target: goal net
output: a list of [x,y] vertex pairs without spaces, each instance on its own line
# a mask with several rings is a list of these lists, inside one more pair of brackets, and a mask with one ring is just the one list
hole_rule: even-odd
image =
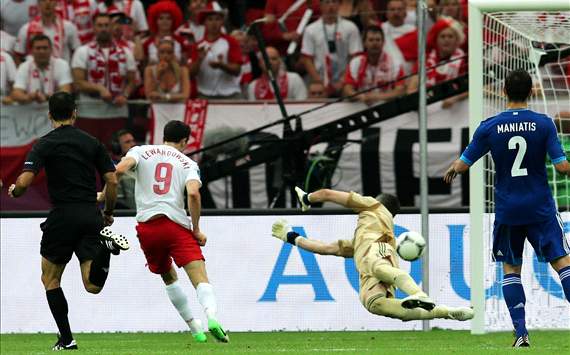
[[[481,71],[475,71],[470,67],[470,81],[476,75],[480,85],[470,86],[470,128],[476,127],[482,119],[495,115],[506,108],[506,99],[502,92],[505,77],[513,69],[526,69],[533,78],[534,94],[529,103],[529,109],[547,114],[555,120],[560,139],[566,152],[570,157],[570,2],[566,2],[567,11],[537,11],[517,11],[516,6],[499,11],[480,9],[481,34],[474,39],[481,42],[475,43],[470,37],[470,46],[476,46],[475,51],[480,59]],[[502,292],[502,264],[493,262],[491,257],[494,216],[494,168],[490,153],[478,164],[477,171],[471,175],[471,197],[478,192],[483,198],[471,198],[471,239],[483,237],[479,242],[471,242],[471,271],[473,292],[472,297],[477,315],[472,328],[473,333],[512,330],[512,325]],[[556,272],[547,264],[539,263],[531,246],[527,241],[523,258],[522,280],[526,295],[526,320],[528,328],[570,328],[570,308],[565,298]],[[570,179],[557,173],[546,157],[545,162],[552,191],[564,222],[565,231],[570,232]],[[479,106],[478,110],[473,110],[474,105]],[[482,223],[479,229],[477,223]]]

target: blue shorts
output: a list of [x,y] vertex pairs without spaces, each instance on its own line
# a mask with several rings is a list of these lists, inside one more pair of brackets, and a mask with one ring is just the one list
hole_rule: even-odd
[[513,225],[499,224],[495,221],[493,234],[494,238],[493,243],[493,255],[494,261],[504,262],[513,265],[522,265],[522,257],[525,239],[528,239],[534,250],[540,262],[550,262],[566,255],[570,254],[570,245],[564,234],[563,224],[558,213],[552,219],[539,223],[523,225]]

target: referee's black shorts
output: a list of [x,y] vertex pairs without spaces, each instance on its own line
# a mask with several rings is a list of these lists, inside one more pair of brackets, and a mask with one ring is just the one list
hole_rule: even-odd
[[88,260],[93,260],[101,247],[99,233],[104,226],[103,218],[99,209],[95,204],[67,204],[55,207],[51,210],[46,220],[39,226],[43,232],[41,243],[40,254],[54,264],[67,264],[70,260],[74,252],[81,263]]

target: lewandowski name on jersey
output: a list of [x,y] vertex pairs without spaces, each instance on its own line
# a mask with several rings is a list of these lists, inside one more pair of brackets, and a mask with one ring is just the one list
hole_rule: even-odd
[[160,155],[168,157],[173,157],[179,161],[184,169],[190,168],[190,164],[186,157],[180,153],[170,150],[166,149],[162,149],[159,147],[154,147],[144,151],[141,155],[141,158],[147,160],[155,155]]

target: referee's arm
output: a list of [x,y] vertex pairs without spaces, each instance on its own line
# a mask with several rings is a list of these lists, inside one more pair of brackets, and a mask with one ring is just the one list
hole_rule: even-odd
[[13,184],[9,187],[8,192],[9,196],[15,198],[22,196],[26,192],[27,188],[31,185],[34,179],[36,174],[32,171],[23,171],[18,177],[15,184]]

